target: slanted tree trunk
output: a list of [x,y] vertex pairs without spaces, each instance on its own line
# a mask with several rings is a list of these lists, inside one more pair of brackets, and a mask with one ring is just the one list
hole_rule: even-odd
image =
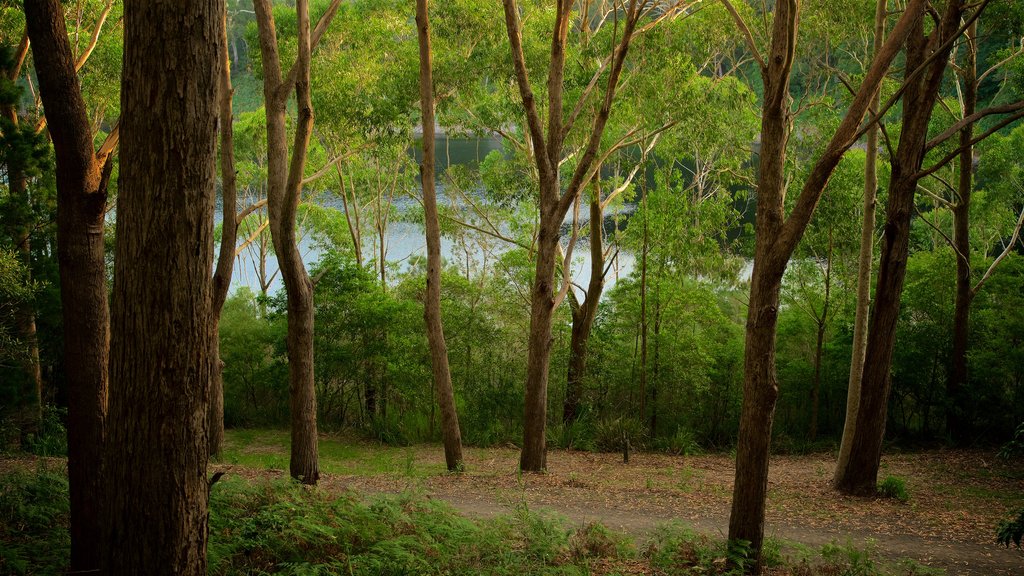
[[[956,255],[956,285],[953,324],[953,335],[950,372],[946,392],[946,417],[947,431],[954,442],[965,440],[967,422],[964,409],[968,401],[963,392],[968,380],[967,354],[969,335],[970,309],[975,293],[972,286],[971,269],[970,224],[970,207],[973,184],[973,123],[967,123],[960,132],[959,174],[956,203],[953,208],[954,227],[953,242]],[[959,69],[963,81],[963,117],[967,118],[974,114],[977,103],[977,21],[966,30],[964,48],[966,56]]]
[[775,343],[781,282],[785,269],[812,216],[826,184],[844,154],[861,134],[859,127],[884,76],[915,22],[919,22],[924,8],[924,0],[911,0],[893,33],[873,60],[846,113],[820,158],[813,166],[788,218],[784,217],[786,147],[791,125],[789,84],[798,29],[799,7],[797,0],[776,2],[768,58],[758,52],[748,29],[728,0],[723,1],[743,31],[761,69],[765,95],[763,104],[754,263],[747,316],[744,363],[744,390],[737,449],[737,460],[729,534],[729,542],[747,541],[753,556],[752,571],[760,572],[771,429],[778,390],[775,363]]
[[220,46],[225,6],[223,0],[191,0],[173,3],[139,0],[125,4],[121,134],[123,140],[117,206],[117,237],[111,320],[109,433],[105,463],[107,491],[102,570],[106,574],[206,574],[208,482],[206,477],[208,454],[207,423],[211,361],[210,318],[216,159],[217,93],[224,60]]
[[428,8],[428,0],[416,0],[416,18],[419,47],[419,75],[423,138],[423,159],[420,172],[422,185],[428,264],[424,313],[431,356],[432,373],[440,410],[446,464],[448,471],[461,471],[463,464],[461,437],[441,316],[441,275],[440,230],[435,187],[435,128],[431,41]]
[[[866,139],[865,186],[859,256],[855,312],[850,369],[844,426],[833,484],[837,482],[839,471],[845,469],[849,459],[850,445],[855,429],[860,399],[860,387],[866,348],[868,321],[871,297],[871,276],[877,191],[878,186],[877,171],[879,126],[873,123],[869,128]],[[877,0],[876,4],[873,54],[877,54],[882,48],[885,32],[887,0]],[[880,91],[875,95],[871,109],[872,114],[877,114],[881,101]]]
[[226,19],[220,43],[225,62],[219,84],[220,145],[222,205],[222,225],[221,242],[212,281],[212,298],[210,324],[210,337],[212,341],[210,399],[208,415],[209,443],[209,453],[212,458],[221,452],[224,439],[224,417],[223,362],[220,357],[219,336],[219,322],[230,286],[235,258],[235,240],[238,234],[237,201],[237,183],[233,149],[233,121],[231,67],[228,50],[227,22]]
[[583,393],[583,380],[586,370],[588,342],[596,316],[599,302],[603,291],[605,270],[603,230],[603,208],[599,193],[596,189],[589,205],[590,217],[590,243],[591,275],[583,302],[572,308],[572,326],[567,377],[566,397],[563,406],[563,424],[571,424],[577,420]]
[[[313,354],[313,287],[298,249],[296,214],[301,192],[304,168],[313,122],[313,113],[310,92],[310,60],[312,48],[323,34],[338,8],[340,0],[333,1],[311,33],[307,0],[297,0],[298,54],[296,62],[286,73],[282,73],[271,0],[255,0],[254,5],[264,72],[264,90],[268,151],[268,211],[272,238],[287,296],[287,349],[289,368],[291,431],[290,476],[307,484],[316,484],[319,477]],[[294,85],[296,95],[297,115],[291,159],[289,164],[286,119],[288,97]]]
[[[903,97],[903,121],[896,155],[893,159],[881,256],[875,292],[875,306],[871,313],[859,408],[847,466],[836,475],[836,488],[845,493],[871,496],[875,491],[886,422],[893,348],[909,249],[910,225],[916,191],[925,150],[928,126],[953,44],[951,40],[958,29],[963,11],[963,2],[952,1],[947,5],[939,27],[925,37],[923,22],[917,23],[907,42],[906,75],[906,91]],[[917,68],[927,65],[925,72],[916,78],[911,76]]]
[[116,126],[98,151],[93,150],[93,139],[59,0],[39,0],[25,2],[27,28],[35,47],[34,64],[56,158],[56,179],[58,195],[57,252],[61,282],[62,316],[64,335],[64,357],[68,390],[68,468],[70,500],[71,570],[83,572],[99,569],[103,548],[101,511],[105,503],[102,463],[107,407],[107,377],[110,331],[103,234],[108,185],[113,151],[118,140],[119,130]]

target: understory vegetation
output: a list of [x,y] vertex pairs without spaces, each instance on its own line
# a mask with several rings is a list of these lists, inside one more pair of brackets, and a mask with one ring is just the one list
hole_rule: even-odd
[[[725,560],[730,553],[742,564],[742,550],[729,552],[723,543],[676,524],[665,525],[644,541],[594,523],[574,527],[555,515],[514,503],[503,516],[485,520],[469,520],[445,504],[414,492],[366,499],[355,493],[334,494],[288,481],[247,480],[229,477],[214,484],[210,492],[209,575],[269,574],[308,575],[316,574],[381,575],[415,574],[570,575],[597,574],[729,574]],[[0,527],[0,571],[12,574],[63,574],[69,555],[67,480],[63,473],[41,468],[35,471],[13,470],[0,475],[0,514],[6,521]],[[909,561],[889,563],[862,549],[832,543],[816,550],[789,543],[770,541],[764,559],[770,574],[823,575],[854,574],[863,576],[937,574]]]

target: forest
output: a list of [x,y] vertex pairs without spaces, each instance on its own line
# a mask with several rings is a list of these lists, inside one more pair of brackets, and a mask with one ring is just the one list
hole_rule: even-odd
[[1017,0],[149,0],[0,1],[0,574],[1022,574],[1024,562],[1024,3]]

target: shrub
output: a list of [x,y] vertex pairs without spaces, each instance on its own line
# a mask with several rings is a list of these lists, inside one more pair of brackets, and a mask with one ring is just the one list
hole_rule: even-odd
[[647,429],[643,422],[634,418],[618,418],[601,422],[596,426],[594,442],[596,449],[603,452],[618,452],[624,449],[624,442],[628,440],[632,450],[641,450],[645,447],[647,438]]
[[27,439],[25,447],[26,451],[39,456],[63,456],[67,454],[67,431],[64,423],[67,413],[66,409],[47,404],[42,411],[42,419],[38,432],[30,435]]
[[880,496],[887,498],[895,499],[903,503],[909,501],[909,494],[906,488],[905,480],[899,477],[889,475],[878,486],[878,492]]
[[997,542],[1009,548],[1011,542],[1015,544],[1018,548],[1022,548],[1022,540],[1024,540],[1024,508],[1019,510],[1016,519],[1001,521],[998,526],[997,531]]
[[1004,460],[1009,460],[1018,457],[1024,456],[1024,422],[1021,422],[1017,428],[1012,439],[1004,445],[1003,445],[998,453],[999,457]]
[[0,542],[0,573],[23,574],[58,574],[67,566],[70,556],[70,538],[68,533],[69,501],[67,481],[63,474],[43,470],[32,472],[15,470],[0,477]]

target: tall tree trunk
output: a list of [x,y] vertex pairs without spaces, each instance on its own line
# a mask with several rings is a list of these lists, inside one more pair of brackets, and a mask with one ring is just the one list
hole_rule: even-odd
[[[521,455],[520,466],[522,470],[538,472],[546,469],[546,419],[548,376],[552,342],[552,323],[555,306],[554,283],[555,264],[559,227],[562,220],[550,211],[542,211],[539,229],[533,287],[531,293],[531,312],[528,344],[527,377],[524,416],[524,443]],[[542,178],[541,187],[557,190],[557,180],[545,182]]]
[[596,189],[589,206],[590,216],[590,248],[591,274],[584,300],[581,304],[572,310],[572,327],[570,343],[570,354],[568,363],[566,395],[563,407],[563,423],[570,424],[577,420],[583,393],[583,380],[586,369],[588,343],[603,290],[605,273],[603,229],[603,212],[599,193]]
[[[968,402],[963,392],[968,380],[967,353],[969,336],[970,308],[974,295],[971,278],[970,215],[970,206],[973,183],[972,175],[973,169],[973,123],[969,123],[959,132],[960,141],[958,197],[953,209],[954,225],[953,243],[956,254],[956,286],[953,325],[953,336],[950,374],[947,384],[945,404],[947,431],[954,442],[965,440],[968,422],[964,409]],[[965,119],[974,113],[977,103],[977,21],[966,30],[965,61],[961,64],[960,73],[963,79],[963,115]]]
[[233,89],[231,79],[231,63],[228,57],[227,23],[225,20],[221,41],[221,48],[225,61],[219,85],[220,144],[222,204],[222,227],[221,242],[212,281],[212,298],[210,324],[210,337],[212,341],[210,400],[208,415],[209,443],[209,453],[212,458],[221,452],[224,439],[224,417],[223,362],[220,357],[219,336],[219,324],[222,311],[229,291],[235,258],[235,241],[238,233],[237,204],[237,183],[233,149],[233,109],[232,105]]
[[35,47],[34,64],[56,158],[56,181],[58,194],[57,249],[61,286],[64,357],[68,390],[68,469],[70,496],[71,570],[85,572],[100,568],[104,532],[101,514],[105,502],[102,466],[107,408],[107,378],[110,333],[103,230],[112,153],[118,139],[119,129],[115,128],[98,152],[94,152],[92,134],[75,67],[60,0],[39,0],[25,2],[27,29]]
[[[313,122],[313,113],[310,92],[310,62],[312,43],[307,0],[297,0],[296,5],[298,32],[298,56],[294,66],[283,75],[278,49],[275,24],[270,0],[256,0],[254,4],[264,71],[264,89],[268,151],[268,211],[272,238],[287,296],[287,350],[289,366],[291,431],[290,476],[307,484],[316,484],[319,478],[316,412],[313,354],[313,287],[298,249],[296,213],[301,193],[303,174]],[[294,84],[297,104],[297,118],[291,158],[289,164],[286,120],[288,96]],[[317,26],[316,33],[319,39],[341,2],[334,0]]]
[[[871,314],[861,390],[861,397],[848,465],[837,475],[836,488],[845,493],[867,495],[875,493],[886,421],[893,348],[909,249],[910,224],[931,115],[953,43],[948,41],[958,28],[963,10],[963,2],[953,1],[948,4],[939,27],[928,38],[924,34],[923,22],[917,23],[907,43],[906,71],[908,84],[903,101],[903,122],[897,151],[892,163],[885,227],[875,294],[875,306]],[[916,69],[924,64],[929,56],[934,57],[923,75],[917,79],[908,77]],[[937,48],[943,48],[939,53],[932,54]]]
[[[860,400],[860,388],[866,350],[868,320],[871,298],[871,276],[877,191],[878,186],[877,171],[879,127],[875,123],[869,128],[866,137],[865,187],[859,255],[855,312],[851,359],[844,427],[833,483],[838,483],[839,471],[845,469],[849,460],[850,446],[855,429]],[[873,54],[879,54],[884,40],[887,5],[887,0],[877,0],[876,4]],[[877,114],[881,101],[880,91],[875,94],[871,108],[872,114]]]
[[208,455],[207,422],[211,364],[210,313],[216,168],[217,92],[224,59],[219,47],[225,7],[223,0],[192,0],[174,3],[140,0],[125,5],[125,43],[121,100],[123,145],[117,212],[117,237],[111,323],[109,436],[106,455],[107,507],[102,568],[106,574],[206,574],[208,484],[206,475]]
[[461,436],[453,389],[441,314],[441,275],[440,230],[435,187],[435,138],[434,93],[432,75],[432,60],[428,0],[416,0],[416,17],[419,46],[419,75],[423,138],[423,158],[421,170],[428,265],[424,313],[431,356],[432,372],[440,410],[446,465],[449,472],[462,470],[463,462]]
[[640,421],[644,420],[646,413],[646,399],[648,384],[647,362],[648,350],[648,336],[649,328],[647,307],[647,293],[649,281],[648,274],[648,259],[650,251],[647,204],[647,192],[645,186],[644,195],[642,199],[644,215],[642,236],[640,290],[640,339],[639,414]]
[[523,471],[540,472],[546,467],[546,431],[548,375],[552,340],[552,321],[555,309],[570,287],[564,284],[556,296],[554,275],[561,222],[581,191],[595,175],[594,168],[603,134],[632,37],[645,5],[637,0],[629,0],[620,38],[611,56],[604,93],[587,136],[587,141],[564,193],[561,184],[559,167],[561,163],[564,140],[574,118],[570,117],[568,125],[563,123],[565,46],[571,22],[572,2],[560,2],[553,25],[547,83],[547,128],[546,135],[529,80],[522,42],[519,9],[516,0],[503,0],[506,28],[516,79],[525,113],[539,179],[539,222],[535,271],[531,293],[531,309],[524,416],[524,439],[520,465]]
[[[730,542],[747,541],[753,556],[750,570],[760,573],[771,430],[778,390],[775,362],[775,343],[781,282],[788,262],[805,231],[829,178],[845,153],[858,137],[860,125],[886,72],[915,23],[920,22],[925,4],[924,0],[911,0],[893,33],[873,60],[846,113],[821,156],[812,167],[788,218],[784,217],[786,148],[791,124],[789,83],[797,39],[799,2],[789,0],[775,4],[770,50],[765,56],[757,55],[765,88],[762,121],[754,263],[747,316],[744,363],[744,390],[737,449],[737,460],[729,534]],[[749,31],[729,2],[723,0],[730,12],[748,34],[748,42],[756,52]]]

